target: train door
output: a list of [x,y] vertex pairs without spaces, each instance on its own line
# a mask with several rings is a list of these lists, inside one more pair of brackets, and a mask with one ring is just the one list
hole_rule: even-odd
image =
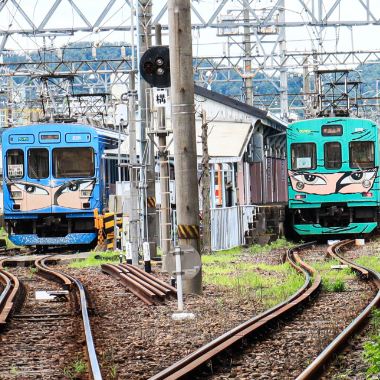
[[50,181],[49,162],[49,150],[46,148],[29,148],[26,152],[26,171],[28,184],[26,186],[26,206],[28,211],[35,210],[41,210],[42,212],[51,213],[52,209],[51,204],[52,190]]

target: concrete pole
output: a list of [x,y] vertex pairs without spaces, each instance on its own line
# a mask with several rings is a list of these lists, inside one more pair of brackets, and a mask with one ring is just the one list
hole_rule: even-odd
[[[154,145],[153,141],[147,136],[147,131],[148,127],[147,123],[149,110],[147,103],[147,90],[150,86],[141,78],[140,83],[139,99],[141,110],[141,144],[142,150],[140,159],[143,164],[147,165],[146,178],[147,187],[146,191],[147,203],[147,222],[148,226],[147,231],[148,234],[147,239],[149,242],[154,243],[154,247],[151,246],[151,255],[152,257],[156,256],[156,249],[158,241],[158,223],[155,202],[155,168]],[[152,30],[151,26],[152,4],[151,0],[138,0],[139,10],[138,9],[139,37],[140,58],[152,44],[151,38]],[[148,153],[150,151],[150,154],[144,157],[143,155]]]
[[[195,118],[194,95],[193,64],[190,4],[190,0],[169,0],[168,5],[171,79],[172,117],[174,136],[174,144],[176,187],[176,196],[179,245],[187,244],[193,246],[199,253],[200,249],[199,232],[199,211],[197,165]],[[190,279],[183,281],[183,289],[185,293],[202,294],[202,271],[200,270],[197,275]]]
[[[165,256],[169,253],[171,245],[171,232],[170,211],[171,207],[170,200],[170,188],[169,167],[168,156],[166,148],[167,141],[166,140],[166,108],[162,107],[163,108],[157,108],[158,124],[158,138],[159,154],[160,176],[161,198],[161,234],[162,238],[161,249]],[[157,24],[155,28],[155,33],[156,45],[162,45],[161,32],[161,24]]]
[[[244,38],[245,60],[245,74],[251,74],[251,58],[250,60],[251,52],[251,38],[250,33],[251,31],[249,26],[244,26]],[[253,96],[252,92],[253,90],[252,86],[253,82],[252,78],[245,78],[245,86],[246,104],[252,105]],[[244,22],[249,24],[250,13],[248,9],[244,9]]]
[[130,85],[131,89],[128,91],[129,111],[128,119],[129,121],[129,148],[130,170],[130,184],[131,214],[129,223],[130,229],[129,235],[132,246],[132,265],[138,265],[139,261],[138,260],[139,225],[139,216],[138,212],[139,208],[138,186],[137,169],[136,138],[136,115],[135,108],[137,92],[134,89],[134,73],[130,73]]
[[202,199],[203,211],[202,209],[203,217],[203,254],[209,254],[212,252],[211,245],[211,235],[210,212],[210,169],[209,164],[208,143],[208,125],[206,119],[206,111],[202,109],[202,135],[201,133],[203,155],[202,162]]

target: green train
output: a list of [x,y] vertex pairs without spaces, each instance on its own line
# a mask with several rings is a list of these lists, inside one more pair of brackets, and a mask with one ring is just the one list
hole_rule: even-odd
[[288,127],[287,134],[288,180],[288,208],[293,228],[299,235],[318,235],[353,234],[358,235],[367,234],[374,230],[379,224],[380,199],[379,184],[379,146],[377,125],[373,121],[356,118],[318,118],[295,122]]

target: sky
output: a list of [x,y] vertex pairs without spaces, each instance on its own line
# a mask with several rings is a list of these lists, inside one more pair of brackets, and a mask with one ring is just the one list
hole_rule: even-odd
[[[359,0],[342,0],[342,4],[337,7],[330,17],[330,21],[336,21],[336,27],[327,28],[321,33],[322,39],[318,40],[318,29],[309,27],[298,27],[286,28],[286,50],[291,51],[309,51],[313,49],[320,51],[336,51],[380,49],[380,39],[376,38],[380,33],[380,25],[364,26],[354,26],[352,30],[339,24],[345,21],[365,21],[366,17],[364,9]],[[112,31],[99,32],[96,28],[90,33],[80,32],[55,38],[45,38],[46,47],[52,46],[57,47],[71,44],[78,41],[87,41],[92,45],[101,43],[105,41],[131,43],[131,32],[114,30],[120,27],[131,27],[131,10],[126,0],[116,0],[108,12],[101,25],[105,27],[115,27]],[[4,32],[15,30],[28,30],[30,26],[21,13],[20,8],[24,11],[34,25],[39,26],[45,17],[50,8],[55,4],[55,0],[18,0],[18,7],[8,1],[0,13],[0,29]],[[227,52],[228,37],[218,37],[216,28],[193,30],[193,56],[221,56]],[[68,0],[62,0],[52,17],[46,25],[46,28],[64,28],[79,27],[85,24]],[[22,51],[40,49],[44,44],[42,36],[28,37],[19,34],[10,36],[7,42],[6,49]],[[110,0],[72,0],[89,22],[93,25]],[[311,20],[299,0],[284,0],[285,20],[297,22]],[[192,7],[197,10],[203,19],[208,21],[213,13],[221,4],[221,0],[200,0],[191,2]],[[235,17],[242,8],[240,0],[229,0],[214,22],[217,23],[224,16]],[[264,16],[278,0],[252,0],[251,5],[259,17]],[[278,37],[275,35],[264,38],[267,42],[262,44],[255,52],[260,54],[269,53],[273,47],[273,41]],[[380,0],[369,0],[370,8],[376,19],[380,19]],[[153,1],[153,20],[157,17],[158,13],[165,4],[164,0]],[[231,44],[230,49],[230,54],[240,56],[242,51],[240,44]],[[323,16],[331,7],[336,0],[323,0]],[[318,0],[304,0],[309,9],[317,8]],[[167,31],[163,31],[163,44],[169,44]],[[233,36],[229,41],[241,42],[242,36]],[[193,11],[192,16],[192,24],[200,22]],[[163,25],[167,24],[167,12],[160,21]],[[136,31],[133,36],[136,42]]]

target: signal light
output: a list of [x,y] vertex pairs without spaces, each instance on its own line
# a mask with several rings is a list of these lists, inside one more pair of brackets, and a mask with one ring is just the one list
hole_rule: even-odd
[[362,193],[362,196],[365,197],[371,197],[374,195],[371,193]]
[[295,199],[299,199],[306,198],[306,195],[302,195],[298,194],[295,196]]
[[169,50],[169,46],[152,46],[145,52],[141,58],[140,63],[140,73],[143,78],[146,82],[154,87],[161,88],[170,87],[170,73]]

